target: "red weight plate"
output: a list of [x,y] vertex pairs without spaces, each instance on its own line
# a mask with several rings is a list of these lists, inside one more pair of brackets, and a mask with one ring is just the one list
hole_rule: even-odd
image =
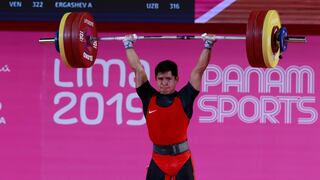
[[64,40],[64,45],[66,58],[68,62],[68,64],[72,67],[76,67],[75,64],[75,57],[73,53],[72,36],[73,31],[72,28],[72,23],[74,20],[78,15],[77,13],[71,13],[67,18],[65,25],[64,34],[63,36]]
[[79,40],[75,39],[76,34],[77,36],[78,34],[79,28],[77,28],[77,27],[80,22],[81,12],[77,12],[75,16],[70,24],[71,24],[71,39],[70,43],[72,47],[71,51],[72,51],[73,58],[72,60],[73,66],[71,67],[76,68],[81,68],[80,64],[81,60],[80,58],[78,48],[77,50],[78,44],[77,45],[78,41]]
[[249,62],[250,66],[255,67],[257,67],[257,64],[255,60],[254,41],[254,33],[255,29],[254,29],[256,21],[257,16],[259,12],[260,11],[252,11],[249,16],[247,25],[246,30],[246,48],[247,58]]
[[254,30],[255,28],[254,39],[255,63],[257,66],[255,67],[259,67],[266,68],[267,66],[264,61],[262,46],[263,30],[264,21],[267,13],[267,11],[260,11],[258,15],[257,16],[255,25]]
[[97,40],[92,40],[92,37],[96,38],[97,36],[96,28],[94,20],[92,15],[86,12],[82,12],[84,13],[79,13],[79,14],[74,20],[72,24],[72,38],[73,54],[77,62],[76,63],[76,67],[86,68],[90,67],[94,64],[97,54],[98,45]]

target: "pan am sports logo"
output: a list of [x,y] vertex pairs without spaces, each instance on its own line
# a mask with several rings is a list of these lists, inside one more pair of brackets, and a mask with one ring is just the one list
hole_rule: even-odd
[[202,87],[203,95],[200,96],[198,103],[201,114],[199,118],[199,122],[204,123],[223,123],[227,121],[238,119],[242,122],[249,124],[253,123],[268,124],[315,124],[318,118],[318,110],[317,97],[315,93],[315,72],[311,66],[290,66],[285,69],[279,66],[276,68],[262,69],[249,67],[245,69],[236,65],[230,65],[223,69],[215,65],[209,65],[204,75],[202,82]]

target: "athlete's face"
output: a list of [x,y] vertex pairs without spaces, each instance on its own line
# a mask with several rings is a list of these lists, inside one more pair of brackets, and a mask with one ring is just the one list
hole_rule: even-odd
[[163,72],[165,73],[159,72],[156,77],[156,78],[158,89],[161,95],[162,94],[170,94],[174,92],[176,88],[176,85],[178,81],[178,77],[175,77],[173,76],[171,71],[167,71],[169,72]]

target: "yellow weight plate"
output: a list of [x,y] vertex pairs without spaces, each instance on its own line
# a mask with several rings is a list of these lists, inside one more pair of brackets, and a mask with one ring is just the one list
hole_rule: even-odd
[[271,44],[273,36],[273,28],[275,27],[279,27],[279,29],[281,28],[281,24],[279,15],[277,11],[275,10],[269,10],[266,15],[265,18],[263,26],[262,41],[262,46],[263,56],[266,67],[272,68],[270,67],[275,67],[278,63],[279,62],[280,50],[276,51],[278,52],[273,53],[272,48],[272,44]]
[[69,12],[70,13],[65,13],[62,18],[60,22],[59,29],[59,35],[58,39],[60,52],[61,57],[63,61],[66,66],[71,67],[71,66],[68,62],[65,52],[64,43],[64,35],[65,25],[67,18],[71,13]]

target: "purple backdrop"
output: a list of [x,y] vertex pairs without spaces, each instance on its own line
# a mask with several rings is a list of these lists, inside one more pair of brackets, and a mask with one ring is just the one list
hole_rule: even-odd
[[[83,180],[92,179],[96,180],[109,179],[144,179],[152,150],[147,133],[140,102],[135,92],[132,73],[126,61],[124,50],[121,42],[101,42],[99,46],[98,59],[92,69],[68,69],[60,61],[60,57],[52,45],[42,45],[37,42],[40,37],[54,36],[52,33],[38,32],[9,32],[1,31],[2,41],[0,59],[0,135],[1,139],[0,160],[1,179],[8,180],[24,179],[29,180],[67,180],[72,179]],[[213,50],[211,62],[203,78],[202,89],[194,105],[194,113],[188,132],[197,179],[206,180],[218,179],[231,180],[312,180],[319,179],[320,149],[320,129],[318,119],[319,109],[319,82],[315,79],[320,77],[319,53],[320,37],[308,36],[308,44],[291,44],[277,68],[271,69],[255,69],[248,66],[245,51],[245,43],[241,41],[219,41]],[[191,69],[195,64],[203,45],[202,41],[139,41],[134,44],[153,85],[154,77],[153,70],[157,62],[163,59],[173,59],[178,63],[181,77],[178,88],[182,87],[188,80]],[[112,35],[100,33],[101,36]]]

